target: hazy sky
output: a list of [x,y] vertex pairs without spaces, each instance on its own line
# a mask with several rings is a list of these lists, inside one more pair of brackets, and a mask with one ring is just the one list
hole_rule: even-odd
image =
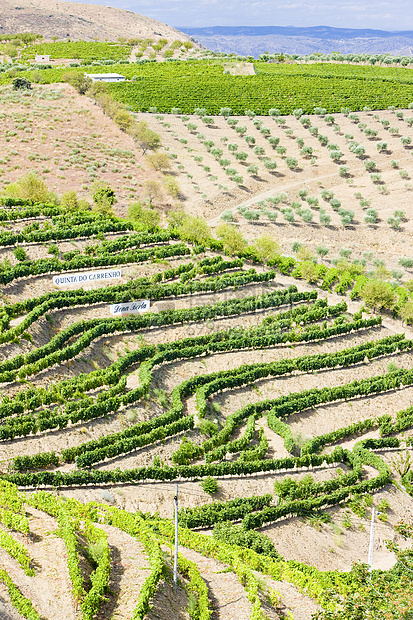
[[413,30],[413,0],[390,1],[384,0],[231,0],[225,2],[219,0],[81,0],[85,3],[106,5],[123,8],[154,18],[171,26],[191,26],[195,27],[220,25],[229,26],[249,25],[258,26],[288,26],[307,26],[326,25],[335,27],[358,28],[370,28],[386,30]]

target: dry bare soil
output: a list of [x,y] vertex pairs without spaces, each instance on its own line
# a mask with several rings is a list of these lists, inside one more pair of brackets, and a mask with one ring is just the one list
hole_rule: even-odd
[[[144,119],[162,136],[162,142],[167,153],[174,154],[174,170],[185,197],[185,209],[206,218],[214,226],[218,224],[223,211],[231,210],[235,221],[248,240],[262,234],[271,234],[279,240],[284,253],[290,254],[293,242],[300,242],[314,252],[319,244],[329,248],[328,260],[337,257],[341,248],[350,248],[352,260],[362,258],[365,252],[373,252],[372,260],[384,260],[388,269],[398,269],[398,257],[411,254],[413,225],[412,213],[413,167],[412,152],[409,146],[403,147],[401,137],[411,136],[412,131],[406,120],[397,118],[394,111],[357,112],[359,121],[353,121],[341,114],[334,114],[335,124],[327,123],[319,116],[311,116],[311,124],[343,153],[337,164],[330,157],[330,151],[293,116],[284,117],[284,124],[280,125],[270,117],[232,117],[239,123],[231,128],[223,117],[214,117],[213,124],[206,126],[197,116],[187,117],[171,115],[137,114],[138,118]],[[352,225],[343,226],[339,214],[321,195],[323,189],[331,190],[341,203],[341,207],[354,213]],[[312,223],[306,223],[296,212],[294,223],[287,223],[280,210],[298,202],[312,214]],[[227,166],[236,171],[244,179],[240,185],[231,181],[210,149],[223,150],[221,157],[229,162]],[[261,212],[258,222],[248,222],[236,209],[242,205]],[[397,209],[405,214],[397,231],[387,222]],[[381,176],[378,182],[371,178],[363,163],[372,159],[376,164],[375,172]],[[358,158],[349,148],[351,140],[365,147],[365,154]],[[367,224],[363,221],[368,209],[376,209],[377,219],[376,224]],[[234,129],[240,126],[246,127],[245,136],[252,136],[256,142],[250,146]],[[267,142],[269,137],[279,138],[279,146],[286,148],[285,153],[281,155]],[[298,192],[307,189],[309,199],[316,198],[319,203],[314,206],[300,198]],[[302,156],[297,139],[313,149],[312,156]],[[274,172],[267,172],[263,161],[265,157],[278,164]],[[332,219],[327,227],[319,223],[320,208]],[[270,222],[262,210],[279,211],[276,222]],[[268,199],[281,194],[287,194],[275,209]],[[359,123],[378,132],[376,137],[368,138]],[[287,157],[297,158],[297,169],[291,170],[287,164]],[[246,170],[250,164],[258,165],[258,174],[250,175]],[[242,151],[249,155],[244,163],[236,159],[236,154]],[[253,121],[270,130],[265,138]],[[387,149],[379,151],[376,145],[386,141]],[[340,176],[341,166],[348,167],[348,174]],[[258,155],[253,150],[259,146],[265,151]],[[404,118],[410,117],[410,110],[403,110]],[[213,146],[205,147],[204,141],[214,142]],[[188,129],[187,124],[196,125],[196,130]],[[387,130],[382,126],[381,120],[388,123]],[[369,201],[363,208],[360,200]]]
[[[125,215],[127,204],[144,195],[146,180],[162,180],[159,175],[150,167],[132,138],[120,130],[91,99],[80,95],[69,85],[57,85],[49,87],[37,87],[25,94],[16,93],[5,87],[0,93],[0,112],[3,131],[1,135],[0,181],[4,188],[31,169],[43,177],[51,191],[61,194],[74,189],[79,195],[91,201],[91,188],[94,181],[100,180],[108,184],[115,190],[118,201],[117,206],[119,214]],[[160,204],[166,208],[174,203],[165,191]]]
[[49,39],[53,36],[57,36],[61,39],[69,38],[73,40],[103,40],[116,41],[118,37],[135,38],[153,38],[164,37],[171,40],[179,39],[185,41],[191,40],[189,36],[163,23],[131,11],[107,6],[69,2],[62,2],[58,0],[22,0],[17,4],[8,0],[3,0],[0,24],[3,33],[35,32]]

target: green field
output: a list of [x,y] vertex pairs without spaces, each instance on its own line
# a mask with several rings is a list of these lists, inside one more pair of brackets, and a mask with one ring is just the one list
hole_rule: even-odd
[[[230,107],[234,115],[242,115],[249,108],[259,115],[267,115],[270,108],[277,108],[281,114],[289,114],[301,107],[305,113],[311,114],[315,107],[322,107],[331,113],[340,112],[342,108],[349,108],[353,111],[362,110],[365,106],[374,109],[385,109],[392,105],[405,109],[413,100],[413,70],[322,63],[309,65],[279,65],[260,62],[254,63],[256,75],[225,75],[222,64],[209,61],[180,61],[157,63],[99,66],[98,72],[120,72],[131,82],[109,85],[114,98],[130,107],[134,111],[147,111],[154,106],[160,112],[169,113],[172,108],[180,108],[183,113],[192,113],[198,107],[206,108],[208,114],[218,115],[222,107]],[[68,68],[42,70],[41,83],[52,83],[64,81]],[[101,43],[109,48],[127,54],[128,48]],[[8,83],[10,78],[5,72],[1,79],[2,83]],[[111,57],[106,47],[102,54]],[[21,73],[30,79],[30,71]],[[81,68],[72,68],[77,71],[82,72]]]
[[112,43],[79,41],[73,42],[40,43],[23,49],[21,55],[22,60],[34,59],[36,55],[50,55],[51,59],[63,59],[96,60],[109,59],[116,60],[127,59],[130,54],[130,47]]
[[344,106],[354,110],[360,110],[367,106],[373,109],[384,109],[391,105],[403,108],[408,106],[413,100],[413,79],[411,71],[403,72],[403,79],[399,80],[395,70],[383,68],[380,78],[365,67],[356,67],[358,73],[350,71],[348,66],[330,65],[312,65],[310,69],[299,65],[267,65],[263,63],[256,63],[257,76],[242,76],[222,75],[223,69],[217,65],[207,65],[199,63],[185,63],[174,65],[161,65],[144,67],[139,71],[135,82],[111,85],[110,89],[114,97],[134,110],[146,111],[155,106],[158,111],[166,113],[177,107],[184,113],[192,113],[196,107],[205,107],[209,114],[218,114],[222,107],[230,107],[233,114],[242,115],[246,109],[252,109],[257,115],[267,115],[270,108],[278,108],[282,114],[290,114],[297,108],[302,108],[305,113],[312,113],[315,107],[320,106],[331,112],[339,112]]

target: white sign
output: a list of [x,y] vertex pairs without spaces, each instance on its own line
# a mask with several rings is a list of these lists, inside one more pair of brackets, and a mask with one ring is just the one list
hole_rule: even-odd
[[122,271],[119,269],[109,269],[105,270],[80,273],[64,274],[53,277],[53,284],[60,286],[82,284],[98,281],[105,281],[113,279],[118,279],[122,277]]
[[110,314],[118,316],[124,314],[135,314],[139,313],[146,312],[150,309],[150,300],[138,300],[132,302],[116,304],[110,306]]

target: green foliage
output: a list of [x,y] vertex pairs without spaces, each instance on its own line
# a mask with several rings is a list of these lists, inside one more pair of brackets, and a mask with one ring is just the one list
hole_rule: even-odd
[[47,202],[50,197],[50,195],[46,184],[35,172],[31,171],[13,183],[9,184],[6,191],[8,196],[33,203],[40,202]]
[[134,228],[136,230],[147,230],[151,231],[157,229],[160,222],[160,213],[154,208],[145,208],[141,202],[130,204],[127,211],[127,219],[133,222]]
[[103,186],[105,187],[100,187],[94,192],[93,196],[93,200],[95,204],[95,210],[99,213],[108,214],[112,214],[112,208],[115,202],[115,193],[113,189],[108,186]]
[[218,483],[216,479],[210,476],[208,476],[202,481],[201,486],[203,490],[207,493],[211,495],[214,495],[218,490]]
[[216,230],[216,234],[218,238],[222,241],[224,251],[230,256],[236,255],[241,253],[245,249],[247,244],[245,240],[242,235],[241,231],[234,226],[230,224],[224,223],[220,223]]
[[[217,501],[211,504],[206,504],[201,507],[181,509],[179,512],[179,520],[180,524],[190,528],[205,527],[209,527],[217,523],[219,524],[226,521],[236,520],[243,517],[253,511],[260,510],[264,507],[270,505],[272,498],[270,494],[258,497],[254,496],[244,499],[239,498],[223,502]],[[205,479],[203,483],[210,483],[210,479]]]
[[211,238],[211,232],[206,221],[201,217],[185,215],[182,220],[177,230],[178,230],[179,235],[183,240],[200,245],[208,244]]
[[32,86],[31,87],[31,83],[27,78],[17,77],[12,80],[13,91],[14,90],[31,90]]
[[75,71],[67,73],[64,77],[64,81],[68,82],[72,86],[76,89],[78,93],[83,95],[91,88],[93,83],[91,79],[84,74],[79,73]]
[[22,50],[22,58],[28,59],[32,59],[37,55],[49,55],[54,59],[67,59],[65,58],[93,61],[109,59],[118,60],[128,58],[130,51],[130,47],[125,45],[120,45],[116,43],[95,42],[87,41],[63,41],[65,42],[39,43],[30,46]]
[[378,280],[368,280],[363,286],[360,292],[360,296],[366,305],[374,309],[380,310],[383,309],[390,309],[394,307],[397,301],[397,295],[391,284]]
[[13,253],[15,257],[18,261],[23,261],[27,260],[27,255],[25,250],[21,247],[16,247],[13,252]]
[[229,521],[222,521],[217,523],[213,530],[213,537],[218,540],[226,543],[230,545],[236,545],[254,550],[256,553],[263,554],[269,557],[276,558],[280,558],[280,555],[271,541],[265,534],[252,530],[244,530],[241,525],[234,525]]
[[40,616],[33,606],[30,600],[25,597],[11,579],[5,570],[0,569],[0,581],[2,581],[7,588],[9,596],[14,608],[25,618],[28,620],[41,620]]

